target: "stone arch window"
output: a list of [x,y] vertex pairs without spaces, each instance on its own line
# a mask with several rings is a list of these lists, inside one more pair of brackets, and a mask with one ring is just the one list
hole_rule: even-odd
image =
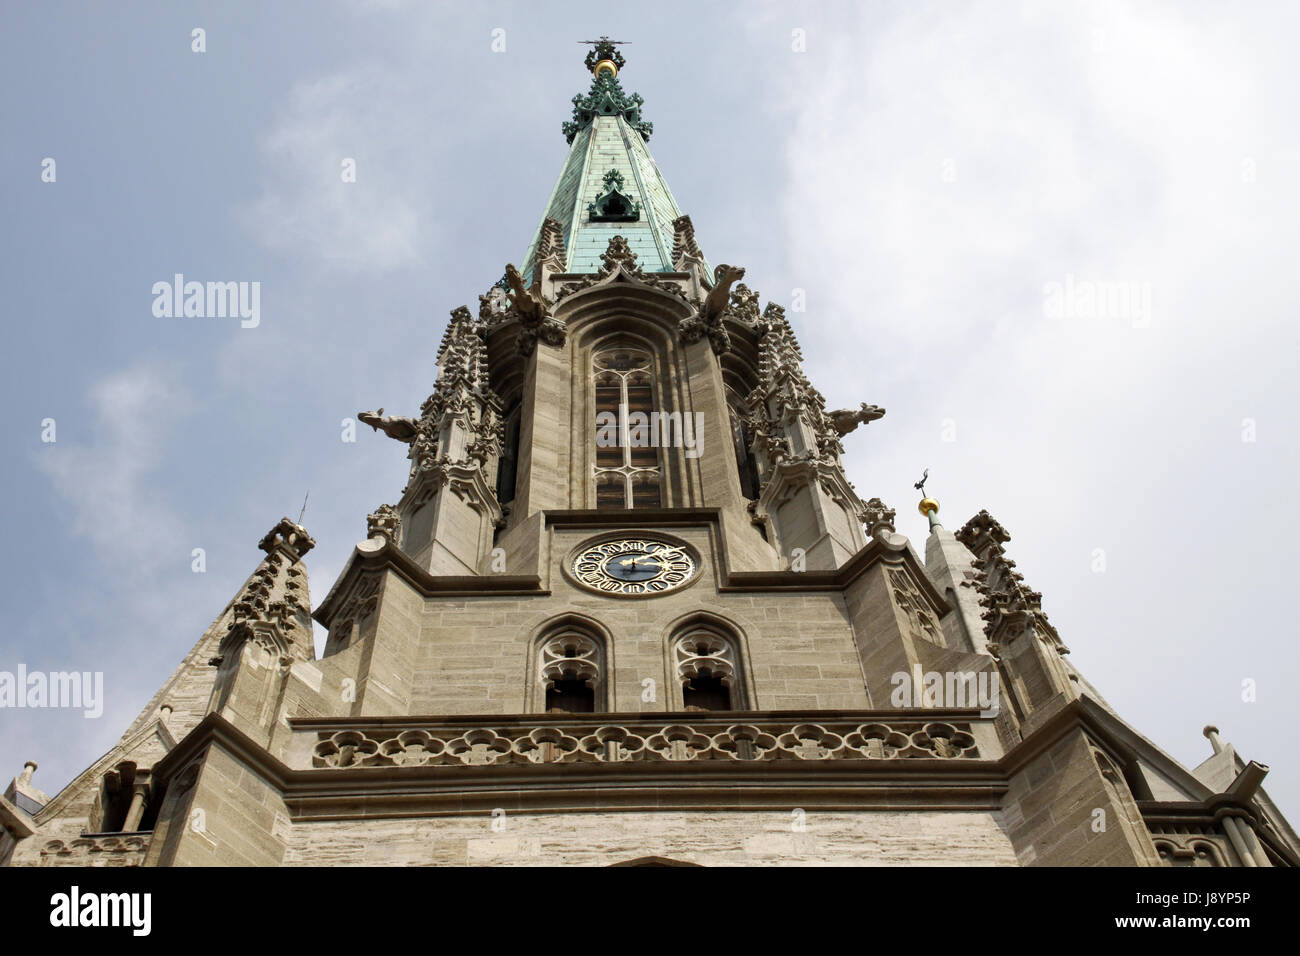
[[673,649],[677,678],[681,688],[683,707],[686,711],[724,711],[744,709],[736,641],[719,628],[708,625],[693,625],[673,639]]
[[593,355],[593,383],[595,399],[595,451],[594,474],[597,509],[657,508],[662,505],[663,469],[659,454],[660,420],[655,404],[655,364],[650,351],[636,345],[616,343],[600,347]]
[[547,713],[588,713],[604,711],[604,647],[599,637],[580,628],[567,626],[542,638],[537,657],[539,694]]

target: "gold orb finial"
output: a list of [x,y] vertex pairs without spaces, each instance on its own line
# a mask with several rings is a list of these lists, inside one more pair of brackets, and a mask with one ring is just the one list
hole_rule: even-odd
[[611,59],[603,59],[595,64],[593,71],[593,75],[599,77],[602,72],[607,72],[612,78],[616,78],[618,73],[618,67]]
[[918,507],[921,514],[927,517],[938,512],[940,507],[939,503],[935,498],[927,497],[920,502]]

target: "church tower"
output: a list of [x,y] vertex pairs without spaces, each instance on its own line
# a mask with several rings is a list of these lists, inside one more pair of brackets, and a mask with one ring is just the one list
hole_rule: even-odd
[[[407,483],[368,517],[364,536],[313,613],[302,559],[315,544],[304,528],[285,518],[264,538],[253,574],[114,748],[52,799],[33,786],[31,763],[0,800],[0,861],[23,865],[550,864],[871,863],[1262,866],[1300,864],[1300,841],[1259,784],[1268,768],[1240,758],[1211,728],[1212,757],[1187,770],[1121,719],[1069,662],[1068,649],[1004,549],[1011,536],[986,510],[949,532],[932,497],[920,501],[931,531],[920,549],[893,528],[894,511],[878,498],[863,500],[844,474],[842,437],[885,416],[876,404],[831,410],[804,372],[796,330],[780,305],[763,302],[735,251],[713,248],[679,206],[651,155],[642,97],[624,90],[619,45],[601,38],[584,61],[591,82],[562,129],[570,150],[525,253],[470,306],[456,306],[436,351],[437,382],[416,415],[359,414],[378,440],[409,446]],[[329,631],[322,657],[313,652],[311,618]]]

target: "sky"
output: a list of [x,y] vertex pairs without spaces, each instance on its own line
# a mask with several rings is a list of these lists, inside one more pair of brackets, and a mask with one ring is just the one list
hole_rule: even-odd
[[[408,467],[399,442],[341,439],[341,421],[364,408],[414,415],[435,380],[435,351],[451,309],[470,303],[524,254],[568,149],[559,127],[589,83],[577,42],[605,35],[628,41],[622,84],[645,97],[651,149],[710,261],[745,266],[747,284],[787,309],[805,351],[805,371],[834,408],[878,403],[889,414],[845,438],[845,466],[861,497],[881,496],[921,552],[926,529],[912,484],[926,467],[947,528],[986,508],[1012,533],[1007,550],[1072,652],[1071,661],[1131,724],[1189,767],[1211,754],[1201,729],[1212,722],[1243,756],[1273,766],[1264,786],[1294,821],[1300,814],[1300,755],[1294,745],[1300,660],[1290,603],[1297,460],[1296,405],[1300,116],[1300,6],[1281,3],[661,3],[645,5],[371,2],[83,4],[0,5],[0,279],[3,283],[4,610],[0,670],[103,672],[103,712],[0,709],[0,779],[38,761],[34,784],[52,794],[109,749],[258,563],[260,536],[299,508],[318,545],[307,560],[315,603],[324,597],[376,505],[398,500]],[[193,280],[260,282],[260,319],[156,317],[153,287],[179,273]],[[342,160],[355,160],[356,182],[342,183]]]

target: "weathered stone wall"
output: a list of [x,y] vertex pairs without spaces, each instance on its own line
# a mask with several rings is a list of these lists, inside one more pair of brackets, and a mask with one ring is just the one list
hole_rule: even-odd
[[[599,596],[573,584],[557,569],[573,548],[599,531],[556,528],[551,543],[550,597],[429,598],[424,604],[411,674],[410,714],[520,713],[528,710],[532,644],[548,621],[573,613],[597,620],[613,639],[606,656],[612,668],[605,681],[612,691],[611,711],[664,711],[675,674],[666,642],[676,623],[692,613],[705,611],[730,623],[738,636],[751,704],[758,709],[861,709],[869,706],[843,597],[838,593],[718,593],[709,529],[671,529],[701,553],[700,578],[690,587],[645,601]],[[641,700],[644,678],[651,678],[659,685],[654,703]],[[366,679],[389,682],[377,665],[386,655],[376,652]],[[393,591],[389,588],[381,616],[381,623]]]
[[1160,865],[1155,848],[1127,785],[1103,755],[1099,759],[1085,732],[1073,728],[1054,744],[1032,758],[1011,776],[1011,786],[1004,798],[1005,821],[1022,865],[1096,865],[1115,866]]
[[703,865],[1016,865],[1016,858],[996,812],[808,812],[798,833],[793,809],[767,812],[659,812],[506,814],[494,831],[492,816],[328,822],[293,825],[288,835],[283,861],[287,865],[608,865],[652,857]]
[[167,795],[147,858],[147,865],[226,866],[275,866],[283,861],[284,842],[290,829],[289,816],[277,788],[219,744],[210,746],[191,783],[183,774]]

